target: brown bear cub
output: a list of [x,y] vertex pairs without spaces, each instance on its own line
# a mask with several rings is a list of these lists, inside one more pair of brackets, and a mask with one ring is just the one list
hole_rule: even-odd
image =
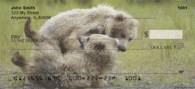
[[56,44],[60,46],[61,52],[64,53],[68,52],[70,50],[80,50],[80,45],[78,40],[78,36],[88,36],[92,34],[101,34],[106,35],[113,38],[117,38],[119,41],[119,45],[118,47],[119,51],[123,51],[123,52],[127,50],[127,44],[136,38],[138,27],[138,21],[130,15],[127,13],[123,11],[116,10],[112,7],[107,5],[97,5],[99,6],[88,9],[75,9],[63,12],[58,14],[47,21],[41,28],[39,32],[42,36],[51,40],[56,40]]
[[28,60],[25,59],[22,55],[17,52],[13,55],[12,60],[13,64],[14,64],[22,69],[24,73],[28,73],[27,74],[26,76],[30,76],[34,78],[33,80],[28,80],[28,83],[32,85],[31,88],[38,87],[44,88],[47,89],[67,89],[74,88],[80,89],[88,87],[104,87],[107,83],[103,80],[96,80],[89,78],[94,76],[99,77],[106,73],[111,71],[115,64],[115,60],[117,56],[117,54],[118,40],[115,39],[104,35],[98,34],[93,34],[89,36],[84,36],[78,37],[78,39],[81,45],[80,46],[82,50],[78,51],[70,52],[66,54],[62,54],[59,47],[58,46],[53,44],[53,41],[47,39],[41,36],[37,33],[31,30],[30,25],[30,20],[28,20],[25,25],[25,35],[32,40],[34,44],[34,48],[40,50],[34,50],[32,57],[32,59]]

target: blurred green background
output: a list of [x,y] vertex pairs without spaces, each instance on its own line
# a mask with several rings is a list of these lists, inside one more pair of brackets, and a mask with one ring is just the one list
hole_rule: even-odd
[[[12,71],[19,71],[20,69],[13,65],[10,60],[11,56],[16,50],[12,49],[29,49],[32,47],[32,43],[12,42],[11,39],[11,35],[19,35],[25,38],[23,31],[23,28],[25,20],[24,19],[16,20],[11,19],[13,9],[10,9],[14,6],[35,6],[37,12],[39,10],[39,15],[46,16],[53,16],[61,12],[69,10],[76,8],[90,8],[96,6],[100,4],[105,4],[113,6],[115,9],[124,11],[137,18],[140,24],[138,36],[137,40],[134,41],[129,44],[129,50],[126,52],[120,53],[119,62],[119,72],[131,73],[131,75],[136,75],[141,77],[141,80],[137,81],[114,81],[115,85],[127,86],[132,85],[180,85],[194,85],[195,81],[192,80],[195,79],[195,25],[195,0],[0,0],[0,7],[1,8],[0,15],[0,53],[0,73],[3,74],[3,72]],[[151,40],[145,37],[144,32],[150,29],[179,29],[183,30],[183,40]],[[165,46],[172,46],[178,43],[184,43],[184,48],[178,49],[150,49],[150,45]],[[33,29],[39,30],[40,28],[47,19],[32,19],[32,25]],[[29,50],[17,50],[27,57],[30,57],[31,51]],[[0,79],[0,85],[3,85],[7,79],[3,75]],[[178,6],[187,6],[187,9],[179,9]],[[10,81],[6,84],[11,85],[14,83]]]

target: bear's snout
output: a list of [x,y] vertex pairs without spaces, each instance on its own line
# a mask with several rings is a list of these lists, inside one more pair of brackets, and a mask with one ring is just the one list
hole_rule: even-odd
[[117,47],[119,51],[125,52],[127,49],[127,47],[128,41],[127,41],[124,39],[119,39],[118,42],[118,46]]
[[122,45],[118,45],[118,47],[117,47],[119,51],[125,52],[126,51],[126,47],[125,47]]

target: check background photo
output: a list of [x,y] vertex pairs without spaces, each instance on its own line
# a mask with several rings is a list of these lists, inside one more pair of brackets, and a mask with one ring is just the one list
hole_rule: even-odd
[[[63,89],[69,89],[66,84],[73,86],[73,88],[80,86],[78,89],[91,89],[95,88],[104,89],[179,89],[195,89],[195,26],[195,0],[27,0],[1,0],[0,5],[1,9],[0,14],[0,34],[0,89]],[[68,19],[73,19],[66,24],[73,24],[78,23],[82,24],[83,28],[79,28],[78,33],[82,34],[83,29],[88,32],[89,27],[95,27],[85,35],[73,35],[70,41],[64,40],[67,37],[63,34],[68,34],[72,32],[62,32],[54,36],[55,32],[46,35],[49,37],[43,38],[39,35],[41,27],[45,25],[45,22],[57,15],[73,10],[79,10],[75,13],[83,14],[86,9],[92,11],[99,6],[103,6],[113,8],[116,13],[121,12],[123,13],[115,16],[108,16],[108,18],[115,18],[110,20],[102,19],[96,19],[90,22],[111,21],[108,23],[110,27],[116,25],[115,29],[118,28],[124,29],[127,23],[131,27],[138,27],[138,30],[131,30],[127,32],[121,32],[127,35],[119,37],[107,34],[119,34],[120,32],[110,32],[110,33],[104,30],[109,28],[104,27],[105,23],[100,23],[101,25],[91,23],[87,24],[84,24],[89,18],[84,19],[77,21],[82,16]],[[28,69],[31,64],[28,61],[36,60],[35,57],[45,60],[51,56],[55,55],[56,59],[61,57],[61,54],[65,55],[70,61],[64,63],[55,60],[49,63],[46,61],[42,62],[36,61],[33,67],[34,69]],[[95,61],[97,67],[91,66],[85,67],[79,66],[88,64],[82,61],[87,52],[98,54],[88,59],[90,60],[101,59],[106,59],[113,60],[108,62],[102,61]],[[125,50],[120,48],[117,46],[126,43],[121,41],[122,37],[129,40],[131,38]],[[60,36],[62,39],[58,39],[63,45],[55,45],[56,40],[50,39],[49,38]],[[64,70],[59,68],[55,69],[53,65],[57,66],[64,65],[69,69]],[[93,67],[99,71],[84,73],[80,70],[93,70]],[[34,56],[41,52],[46,53],[46,57]],[[14,54],[16,59],[17,58],[23,59],[14,64],[13,60]],[[112,21],[128,21],[118,25]],[[60,21],[59,26],[63,25],[65,29],[70,28]],[[56,84],[51,81],[59,81],[64,82],[60,85]],[[49,29],[55,28],[55,22],[50,25]],[[107,14],[112,14],[109,12],[103,12],[98,15]],[[37,83],[44,86],[37,87]],[[47,72],[41,72],[45,68]],[[137,33],[136,37],[131,35]],[[36,73],[31,71],[37,69]],[[111,64],[114,59],[115,64]],[[64,76],[68,79],[63,80]],[[48,85],[57,85],[52,87]],[[106,63],[111,65],[107,66],[106,67]],[[96,18],[95,16],[91,16],[92,18]],[[41,76],[43,80],[39,80]],[[25,69],[23,65],[20,64],[25,64]],[[100,58],[104,56],[107,58]],[[28,68],[26,68],[27,63],[28,64]],[[30,82],[32,79],[34,83]],[[80,12],[79,9],[83,9]],[[91,44],[96,46],[90,46]],[[59,46],[62,49],[58,49]],[[104,68],[107,71],[103,71]],[[27,69],[28,71],[23,72]],[[42,82],[44,80],[45,84]],[[91,80],[96,80],[95,82]]]

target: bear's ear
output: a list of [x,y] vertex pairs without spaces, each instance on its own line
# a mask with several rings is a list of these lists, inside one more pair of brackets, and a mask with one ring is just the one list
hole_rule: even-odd
[[18,51],[14,53],[11,59],[12,63],[16,65],[17,66],[21,67],[22,68],[27,64],[26,61],[26,59],[21,55],[20,54]]
[[105,26],[103,25],[99,25],[95,27],[94,27],[88,30],[90,31],[86,32],[86,35],[97,34],[105,34]]
[[117,21],[124,21],[126,18],[122,15],[124,14],[117,14],[114,19]]
[[85,34],[89,35],[94,34],[98,34],[99,32],[99,31],[97,27],[93,28],[92,28]]
[[80,44],[80,48],[84,49],[84,43],[88,41],[89,41],[89,37],[84,36],[80,36],[79,35],[78,40]]

